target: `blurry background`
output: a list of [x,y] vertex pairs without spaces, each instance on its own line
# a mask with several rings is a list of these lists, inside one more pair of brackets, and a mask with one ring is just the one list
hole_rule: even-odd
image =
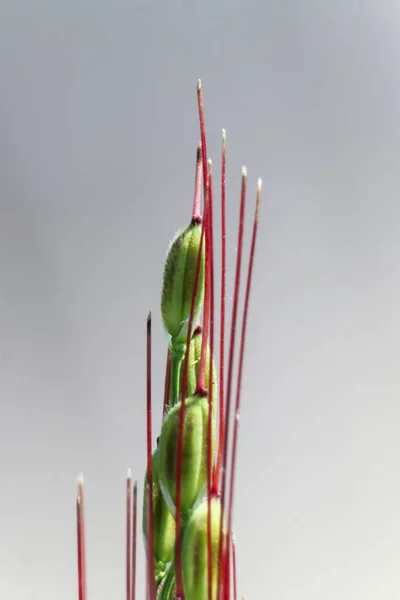
[[[253,209],[257,176],[263,176],[264,190],[246,358],[235,511],[240,590],[246,598],[284,600],[396,600],[400,593],[400,341],[400,202],[400,5],[394,0],[283,1],[69,0],[1,0],[0,23],[0,597],[4,600],[68,600],[77,598],[75,543],[75,485],[77,473],[85,473],[89,599],[124,598],[125,474],[129,465],[142,487],[145,459],[145,318],[150,308],[154,315],[154,381],[155,427],[159,428],[166,343],[158,312],[164,258],[170,237],[189,219],[193,190],[195,149],[199,137],[195,88],[198,76],[203,80],[209,147],[218,181],[221,127],[228,129],[228,259],[233,270],[241,165],[249,168],[249,217]],[[140,536],[138,598],[144,598],[144,555]]]

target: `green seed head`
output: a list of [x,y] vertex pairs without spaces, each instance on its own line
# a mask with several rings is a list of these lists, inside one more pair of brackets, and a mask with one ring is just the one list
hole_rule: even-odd
[[[196,501],[204,490],[207,482],[207,455],[209,404],[207,396],[195,395],[186,399],[183,430],[183,447],[181,469],[181,511],[182,519],[185,520]],[[179,437],[179,428],[181,401],[169,410],[163,424],[159,444],[159,477],[161,489],[171,513],[175,516],[176,487],[177,475],[177,461]],[[211,451],[213,457],[215,445],[215,414],[213,409]]]
[[[168,252],[164,270],[161,306],[161,313],[165,329],[171,337],[171,345],[175,346],[186,342],[187,330],[190,313],[195,281],[197,264],[200,247],[202,225],[197,221],[193,221],[177,235],[173,241]],[[193,323],[197,322],[202,306],[204,295],[204,271],[205,253],[203,244],[196,297],[194,307]]]
[[[159,452],[157,448],[152,455],[152,487],[153,509],[154,539],[154,559],[156,564],[161,572],[167,563],[173,559],[175,542],[175,520],[168,508],[161,491],[159,481]],[[143,517],[142,526],[144,538],[146,539],[147,521],[147,509],[146,492],[143,501]],[[147,490],[147,474],[146,472],[144,490]]]
[[[185,600],[208,600],[208,503],[206,498],[192,513],[186,526],[182,541],[182,570],[184,593]],[[221,505],[219,498],[211,498],[211,528],[212,588],[212,600],[216,599],[217,593],[220,531]]]

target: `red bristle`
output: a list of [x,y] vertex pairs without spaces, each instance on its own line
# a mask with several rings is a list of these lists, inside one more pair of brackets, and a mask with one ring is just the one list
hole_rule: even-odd
[[[244,222],[246,194],[247,172],[243,166],[242,176],[240,210],[238,234],[237,254],[233,302],[228,366],[225,423],[224,443],[222,476],[221,497],[221,504],[222,516],[225,510],[226,477],[229,430],[229,426],[231,403],[231,396],[236,332],[238,307],[240,288],[241,265],[242,259]],[[221,516],[220,531],[220,558],[222,550],[222,539],[223,519]]]
[[209,208],[208,204],[209,192],[209,183],[207,178],[207,188],[205,200],[204,220],[205,236],[205,283],[204,298],[202,336],[202,344],[196,393],[202,394],[206,393],[205,379],[206,369],[206,360],[208,340],[210,315],[210,257],[209,248],[210,244],[209,237]]
[[201,83],[199,79],[197,88],[199,116],[203,159],[203,172],[205,199],[206,252],[205,269],[205,292],[203,316],[203,331],[202,346],[198,382],[198,392],[203,393],[205,386],[205,373],[209,328],[210,326],[210,369],[208,397],[209,405],[207,457],[207,501],[208,505],[207,518],[208,575],[208,600],[211,600],[212,592],[212,550],[211,527],[211,500],[212,456],[211,451],[212,429],[212,372],[214,337],[214,299],[213,288],[214,284],[213,277],[213,217],[212,194],[212,175],[211,162],[207,160],[206,134]]
[[86,567],[85,544],[85,531],[84,508],[83,479],[82,475],[78,479],[78,490],[76,500],[77,524],[77,543],[78,565],[78,596],[79,600],[86,600]]
[[224,443],[224,375],[225,353],[225,309],[226,253],[226,221],[225,210],[226,204],[225,200],[226,186],[226,134],[224,129],[222,135],[222,150],[221,173],[221,295],[220,318],[220,354],[219,358],[220,362],[219,369],[219,433],[217,458],[212,487],[212,493],[217,493],[219,485],[222,460]]
[[[209,385],[210,407],[210,411],[212,408],[213,376],[214,341],[214,255],[213,232],[213,201],[212,178],[212,163],[210,159],[208,162],[208,184],[209,188],[208,209],[208,240],[209,262],[209,302],[210,307],[209,316],[210,330],[209,335],[210,339],[209,376]],[[211,435],[211,426],[208,434]]]
[[133,509],[132,540],[132,551],[131,574],[131,596],[130,600],[136,600],[136,566],[137,544],[137,481],[135,481],[133,489]]
[[202,166],[202,146],[200,141],[197,148],[196,161],[195,188],[192,216],[192,222],[201,222],[201,188]]
[[232,533],[232,559],[233,581],[233,586],[234,596],[233,600],[237,600],[237,578],[236,557],[236,542],[235,537]]
[[192,332],[195,301],[197,294],[199,279],[201,259],[205,233],[206,207],[205,207],[198,255],[195,274],[194,285],[188,324],[187,339],[183,370],[179,424],[177,461],[176,502],[176,533],[175,556],[176,582],[176,600],[183,599],[183,589],[181,565],[181,525],[180,521],[181,509],[181,486],[183,442],[184,415],[187,384],[188,370],[189,350]]
[[207,156],[206,133],[205,126],[204,111],[201,80],[199,79],[197,83],[197,88],[198,108],[200,125],[201,139],[202,152],[203,172],[203,176],[204,194],[206,193],[207,185]]
[[242,176],[241,198],[238,237],[236,269],[234,287],[231,329],[228,367],[226,405],[225,426],[226,433],[223,460],[223,477],[225,479],[227,462],[227,446],[230,414],[233,371],[237,321],[238,306],[240,290],[241,269],[243,246],[243,238],[246,194],[247,172],[243,167]]
[[256,242],[258,225],[258,220],[261,191],[261,180],[258,180],[256,206],[253,227],[246,286],[242,323],[239,356],[238,377],[237,382],[236,397],[235,416],[233,436],[230,475],[229,498],[228,521],[228,530],[231,530],[232,526],[233,501],[237,446],[240,411],[241,387],[242,381],[243,369],[246,335],[247,321],[253,269]]
[[150,600],[155,600],[154,554],[154,537],[153,514],[152,472],[152,406],[151,383],[151,313],[150,311],[147,320],[146,351],[146,369],[147,381],[146,385],[147,421],[147,453],[148,505],[148,517],[147,536],[148,546],[147,559],[149,576],[149,594]]
[[207,436],[208,441],[207,448],[207,501],[208,505],[207,518],[207,542],[208,564],[208,600],[211,600],[212,592],[212,550],[211,527],[211,500],[212,456],[211,452],[212,432],[212,375],[214,332],[213,263],[212,245],[213,230],[212,183],[212,174],[211,163],[207,159],[206,131],[205,126],[201,81],[199,79],[197,88],[200,128],[203,153],[203,172],[205,196],[205,212],[207,216],[206,227],[206,240],[205,291],[202,347],[198,381],[198,391],[201,393],[205,386],[205,374],[209,327],[210,327],[210,358],[208,399],[209,403],[208,429]]
[[203,315],[203,332],[202,347],[198,380],[198,390],[203,394],[205,389],[205,371],[206,353],[208,341],[209,309],[209,296],[210,284],[209,277],[210,273],[209,256],[209,247],[208,200],[209,191],[208,174],[207,151],[203,100],[202,91],[201,80],[198,80],[197,89],[198,108],[200,125],[200,129],[202,150],[203,172],[204,198],[204,216],[206,231],[205,235],[206,243],[205,272],[205,289]]
[[212,520],[211,509],[212,460],[212,423],[213,401],[213,365],[214,343],[214,276],[213,253],[213,205],[212,182],[212,164],[210,159],[208,162],[208,186],[209,190],[208,197],[208,239],[207,237],[209,256],[209,260],[208,264],[209,270],[209,291],[210,313],[210,345],[209,368],[209,380],[208,401],[209,409],[207,439],[207,500],[208,504],[207,519],[207,541],[208,563],[208,600],[212,600],[212,545],[211,524]]
[[132,480],[130,468],[128,471],[126,483],[126,600],[131,600],[131,526],[131,508],[132,510],[131,501]]
[[170,349],[168,349],[167,354],[164,389],[163,413],[163,419],[168,409],[169,403],[170,384],[171,380],[171,368]]

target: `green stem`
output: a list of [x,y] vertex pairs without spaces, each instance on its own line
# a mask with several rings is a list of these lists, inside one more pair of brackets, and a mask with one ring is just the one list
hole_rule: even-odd
[[170,357],[171,361],[171,405],[173,406],[177,404],[180,400],[180,376],[181,366],[186,349],[185,345],[181,344],[171,348],[171,353]]

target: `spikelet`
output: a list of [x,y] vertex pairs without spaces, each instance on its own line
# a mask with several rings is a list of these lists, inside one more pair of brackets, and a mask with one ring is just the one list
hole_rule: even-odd
[[[219,337],[219,353],[215,347],[213,192],[212,164],[207,155],[202,89],[199,80],[197,88],[201,141],[197,148],[194,202],[189,225],[176,235],[169,248],[164,269],[161,298],[161,318],[168,337],[167,365],[165,379],[164,406],[156,448],[153,444],[151,381],[151,313],[147,320],[147,392],[146,396],[147,432],[147,467],[144,483],[142,528],[147,560],[146,579],[146,600],[236,600],[236,562],[232,531],[235,471],[246,329],[258,223],[261,183],[259,179],[245,290],[239,342],[237,338],[246,199],[247,169],[242,170],[236,264],[228,359],[225,361],[225,183],[226,137],[224,130],[222,138],[221,201],[221,261]],[[137,489],[128,471],[126,503],[126,600],[136,600]],[[77,516],[79,600],[86,600],[86,583],[83,484],[81,478],[78,483]],[[236,388],[232,385],[235,360],[238,374]]]

